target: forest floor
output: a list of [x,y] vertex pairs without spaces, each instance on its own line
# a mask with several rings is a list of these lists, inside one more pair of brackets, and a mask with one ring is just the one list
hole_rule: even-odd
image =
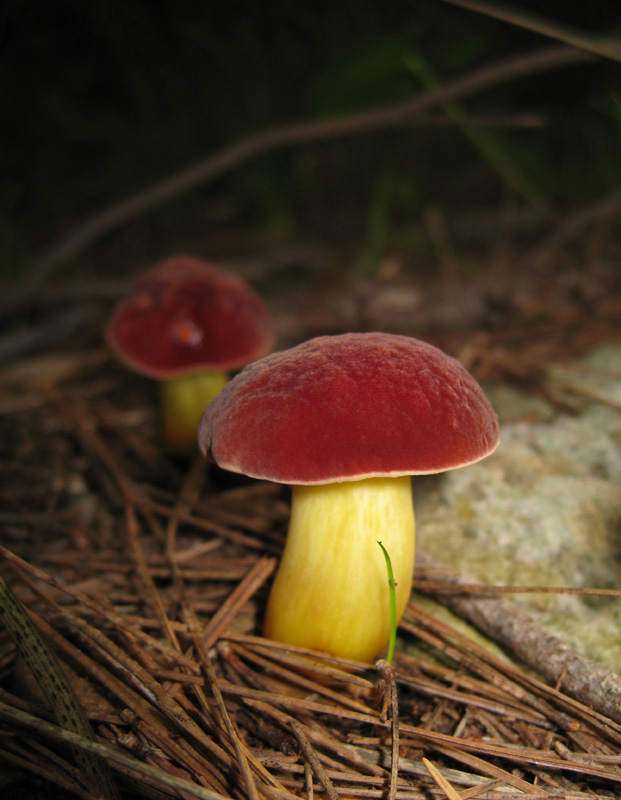
[[[183,458],[166,453],[158,443],[157,396],[153,382],[127,372],[103,346],[102,331],[113,304],[127,284],[127,267],[119,255],[100,251],[90,255],[81,281],[51,282],[14,307],[0,336],[1,573],[6,583],[0,650],[0,792],[4,798],[49,797],[229,797],[277,800],[298,797],[421,799],[612,798],[621,796],[621,679],[603,670],[598,694],[570,691],[518,657],[509,639],[500,643],[512,660],[473,641],[411,598],[399,631],[401,646],[392,665],[345,662],[269,641],[261,636],[262,611],[286,533],[290,501],[287,487],[223,475],[196,454]],[[426,339],[459,358],[483,385],[510,385],[556,404],[562,414],[576,410],[549,392],[548,368],[575,360],[601,344],[621,342],[621,244],[603,224],[568,241],[529,230],[525,247],[519,220],[502,233],[479,214],[478,242],[455,247],[438,216],[428,219],[429,246],[421,255],[399,245],[370,269],[345,268],[353,257],[312,237],[301,243],[239,248],[228,242],[215,248],[219,260],[263,291],[275,321],[279,350],[315,335],[379,329]],[[414,576],[436,598],[448,588],[441,574],[421,557]],[[184,241],[183,250],[206,256],[207,244]],[[74,692],[61,681],[51,651]],[[491,593],[488,603],[511,603]]]

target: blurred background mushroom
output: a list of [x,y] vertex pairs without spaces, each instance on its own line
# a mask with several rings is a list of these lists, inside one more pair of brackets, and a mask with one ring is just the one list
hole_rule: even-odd
[[128,296],[121,301],[107,326],[106,337],[109,347],[128,368],[160,381],[162,435],[165,445],[173,451],[188,451],[195,447],[197,426],[205,406],[226,384],[230,372],[265,354],[274,344],[274,332],[268,311],[262,300],[244,280],[211,264],[189,256],[182,255],[168,259],[139,276]]

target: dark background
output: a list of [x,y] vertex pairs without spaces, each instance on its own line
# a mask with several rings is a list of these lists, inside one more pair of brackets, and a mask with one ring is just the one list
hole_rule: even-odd
[[[31,2],[8,0],[0,11],[0,90],[2,113],[0,132],[0,262],[3,282],[19,282],[28,272],[32,258],[88,216],[249,135],[295,121],[310,121],[392,103],[501,59],[555,44],[544,37],[441,2],[327,2],[171,2],[166,0],[115,2]],[[149,262],[176,246],[227,248],[233,241],[258,242],[308,237],[351,244],[351,253],[375,238],[380,249],[399,228],[419,220],[428,208],[439,204],[450,217],[509,200],[552,219],[601,197],[619,185],[621,177],[621,65],[611,60],[600,59],[501,85],[464,101],[465,115],[535,113],[545,125],[534,129],[499,127],[478,129],[518,178],[517,191],[459,127],[405,127],[277,151],[255,159],[200,188],[173,199],[107,237],[99,246],[112,242],[131,248],[133,259]],[[544,3],[549,18],[587,33],[615,35],[621,27],[621,10],[613,1],[581,4]],[[542,4],[531,2],[513,6],[538,12]],[[108,270],[127,269],[116,256]],[[75,269],[88,269],[86,255]]]

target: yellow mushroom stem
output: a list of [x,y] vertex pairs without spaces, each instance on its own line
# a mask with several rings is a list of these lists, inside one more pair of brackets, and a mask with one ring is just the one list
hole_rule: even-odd
[[377,541],[382,541],[391,558],[396,586],[397,621],[401,618],[411,590],[415,547],[415,526],[410,477],[371,478],[358,481],[293,487],[290,525],[282,560],[269,597],[264,626],[265,635],[269,638],[329,653],[336,656],[368,662],[374,659],[388,643],[390,632],[389,585],[385,558]]
[[224,387],[229,380],[224,372],[206,371],[160,381],[162,438],[166,447],[172,451],[189,452],[196,448],[197,428],[206,406]]

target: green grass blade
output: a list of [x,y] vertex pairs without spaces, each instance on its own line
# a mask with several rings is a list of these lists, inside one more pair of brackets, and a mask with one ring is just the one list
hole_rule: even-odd
[[392,664],[395,649],[397,621],[396,618],[396,599],[394,575],[389,554],[380,540],[378,544],[382,550],[385,558],[388,577],[390,609],[390,637],[386,659],[389,664]]

